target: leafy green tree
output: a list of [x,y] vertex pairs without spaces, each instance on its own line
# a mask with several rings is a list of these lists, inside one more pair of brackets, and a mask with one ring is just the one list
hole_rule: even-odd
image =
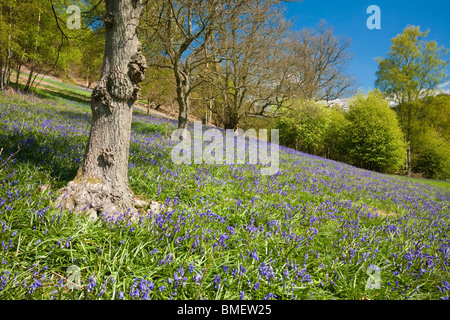
[[296,101],[288,108],[283,109],[283,115],[279,117],[274,121],[273,128],[280,129],[280,144],[293,148],[297,150],[340,161],[344,161],[346,153],[343,149],[343,141],[344,131],[348,122],[342,109],[338,107],[328,107],[322,103],[311,101]]
[[417,106],[414,102],[421,98],[430,94],[442,81],[446,77],[445,70],[448,62],[443,59],[449,51],[442,46],[438,47],[436,41],[428,41],[422,40],[428,35],[429,31],[421,32],[420,27],[412,26],[407,26],[402,33],[393,38],[391,47],[386,58],[378,58],[379,65],[377,75],[376,86],[392,100],[397,103],[396,110],[399,116],[400,124],[405,134],[405,138],[407,146],[407,167],[408,175],[411,175],[411,140],[415,133],[413,121],[417,116],[418,111]]
[[417,140],[415,140],[414,146],[417,151],[417,153],[412,160],[414,171],[423,174],[425,178],[444,179],[448,179],[450,176],[450,145],[449,141],[443,138],[435,129],[428,127],[420,134]]
[[384,172],[396,172],[402,165],[405,155],[405,151],[402,132],[399,126],[396,114],[390,107],[388,102],[379,91],[373,91],[365,95],[359,94],[350,101],[349,106],[349,110],[346,114],[346,119],[349,121],[345,128],[345,146],[352,164],[364,168]]
[[414,126],[416,134],[411,141],[412,150],[414,150],[412,157],[412,170],[417,173],[422,174],[427,178],[443,179],[447,178],[450,171],[450,146],[448,142],[450,139],[450,95],[441,94],[436,96],[430,96],[416,101],[418,111],[418,115],[414,122]]
[[430,96],[420,100],[419,103],[419,110],[417,120],[418,131],[421,128],[432,128],[443,138],[448,141],[450,141],[450,95],[446,94],[442,94],[435,96]]

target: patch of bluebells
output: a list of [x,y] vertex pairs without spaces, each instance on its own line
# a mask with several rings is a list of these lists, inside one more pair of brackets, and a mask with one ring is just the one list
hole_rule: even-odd
[[151,298],[150,296],[153,291],[155,287],[155,286],[154,282],[150,279],[146,280],[147,279],[137,277],[136,279],[135,277],[133,284],[131,285],[129,295],[134,299],[146,300],[150,300]]

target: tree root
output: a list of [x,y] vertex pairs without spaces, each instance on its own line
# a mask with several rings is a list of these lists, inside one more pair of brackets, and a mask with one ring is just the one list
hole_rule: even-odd
[[150,202],[142,200],[136,199],[133,195],[131,191],[126,191],[121,193],[113,190],[105,184],[93,182],[78,182],[70,181],[65,188],[59,189],[60,195],[55,202],[55,206],[61,205],[63,209],[70,210],[74,212],[87,215],[91,218],[96,219],[101,216],[109,218],[115,218],[122,216],[135,222],[139,219],[142,214],[146,212],[144,208],[148,208],[154,212],[159,212],[162,206],[158,203],[153,201]]

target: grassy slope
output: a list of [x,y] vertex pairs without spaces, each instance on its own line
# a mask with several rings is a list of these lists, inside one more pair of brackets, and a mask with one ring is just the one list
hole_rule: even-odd
[[[89,129],[90,111],[86,103],[70,103],[60,95],[48,95],[47,98],[58,97],[58,102],[27,96],[0,93],[0,148],[4,148],[0,161],[0,237],[3,253],[0,268],[0,299],[47,299],[51,298],[86,299],[170,299],[261,299],[275,297],[279,299],[406,299],[439,299],[449,296],[449,206],[450,194],[447,183],[416,180],[378,174],[281,147],[280,173],[272,177],[261,177],[258,166],[197,165],[176,167],[170,160],[171,146],[164,134],[175,129],[175,124],[139,114],[134,116],[129,175],[133,191],[140,197],[164,202],[168,208],[161,213],[144,214],[137,226],[120,219],[115,221],[93,220],[51,207],[58,189],[73,178],[81,160]],[[380,267],[381,289],[366,289],[369,265]],[[79,267],[80,289],[70,290],[70,281],[78,282],[66,272],[71,265]],[[8,160],[9,156],[20,148],[19,152]]]

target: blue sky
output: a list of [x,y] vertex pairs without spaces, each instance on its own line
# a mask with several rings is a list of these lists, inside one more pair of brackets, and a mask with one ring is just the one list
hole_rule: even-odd
[[[391,44],[391,39],[401,32],[408,25],[420,26],[422,31],[431,30],[425,40],[436,40],[438,44],[450,49],[450,1],[446,0],[409,1],[385,0],[375,0],[371,1],[359,0],[346,0],[342,1],[332,0],[303,0],[303,3],[291,3],[286,5],[288,18],[294,19],[294,29],[301,29],[305,27],[315,27],[322,18],[335,29],[335,35],[344,35],[350,38],[352,42],[351,52],[354,56],[349,70],[359,81],[359,88],[367,90],[373,89],[376,77],[377,65],[375,58],[386,56]],[[370,15],[365,12],[370,5],[378,5],[381,10],[381,30],[367,29],[366,22]],[[446,59],[450,58],[449,53]]]

